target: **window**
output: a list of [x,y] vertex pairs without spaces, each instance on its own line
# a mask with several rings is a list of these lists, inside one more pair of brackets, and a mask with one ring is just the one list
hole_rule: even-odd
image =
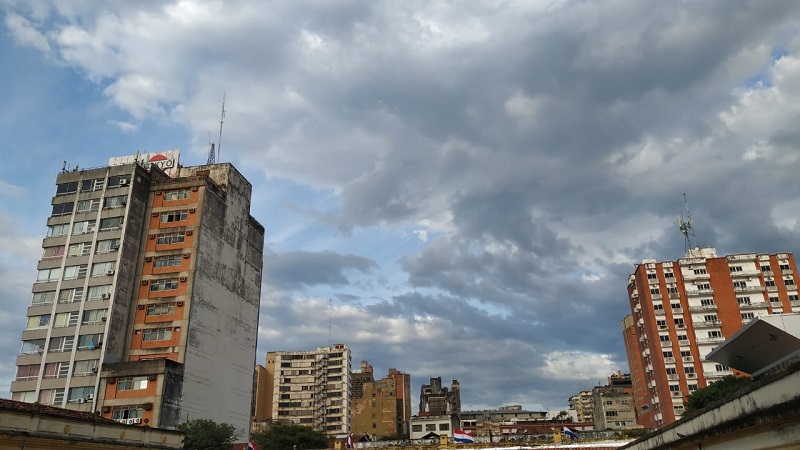
[[714,315],[704,315],[704,321],[709,322],[717,322],[718,320],[718,319],[717,315],[713,314]]
[[669,390],[672,392],[680,392],[680,386],[678,385],[669,385]]
[[182,255],[169,255],[167,256],[163,256],[155,258],[153,265],[153,267],[165,267],[180,266],[182,259]]
[[767,264],[761,266],[761,270],[764,272],[768,272],[772,271],[771,266]]
[[441,424],[439,424],[439,430],[442,431],[449,431],[449,424],[443,423]]
[[718,364],[715,365],[715,370],[718,372],[728,371],[729,369],[730,368],[726,365]]
[[93,233],[95,228],[96,223],[93,219],[92,221],[82,221],[73,223],[72,234],[74,235],[90,233]]
[[99,360],[94,359],[90,360],[76,361],[74,365],[73,372],[73,376],[83,376],[90,375],[97,372],[97,368]]
[[[174,313],[175,309],[175,303],[162,303],[160,304],[154,304],[148,305],[146,311],[146,315],[150,316],[169,315]],[[288,363],[282,363],[287,365],[284,367],[290,367]]]
[[776,286],[774,280],[765,280],[765,286],[770,287],[774,287]]
[[55,315],[53,327],[58,328],[72,326],[76,326],[78,323],[78,312],[64,312],[62,313],[58,313]]
[[53,304],[55,300],[55,291],[48,291],[42,292],[34,293],[31,305],[34,306],[40,306]]
[[687,335],[677,335],[677,339],[680,341],[684,341],[689,339],[688,338]]
[[53,205],[51,215],[54,216],[71,214],[73,212],[75,204],[70,202],[71,203],[58,203]]
[[126,206],[127,200],[127,196],[123,195],[119,196],[115,196],[107,197],[104,199],[103,208],[118,208]]
[[715,304],[713,300],[714,299],[702,299],[701,301],[701,305],[704,306],[714,306]]
[[56,281],[59,279],[61,272],[61,268],[52,268],[48,269],[39,269],[36,282],[47,282]]
[[673,356],[673,352],[671,351],[664,351],[663,354],[664,357],[667,358],[672,358]]
[[113,261],[105,262],[97,263],[93,264],[91,276],[94,277],[113,275],[113,272],[115,265]]
[[70,257],[85,256],[91,254],[91,242],[87,242],[83,243],[71,244],[68,249],[67,256]]
[[54,363],[49,363],[45,364],[44,368],[44,372],[42,378],[45,379],[66,378],[69,374],[69,362],[56,362]]
[[425,425],[426,431],[436,431],[436,424],[427,424]]
[[22,402],[29,403],[33,403],[37,401],[37,399],[35,395],[35,391],[24,391],[22,392],[18,392],[12,393],[12,400]]
[[161,223],[165,223],[183,221],[187,220],[188,216],[188,210],[181,210],[179,211],[170,211],[161,213]]
[[143,330],[142,337],[142,341],[145,342],[164,340],[168,340],[171,339],[171,328],[160,328],[156,329],[149,329]]
[[84,325],[98,324],[103,322],[106,317],[106,309],[95,309],[93,310],[88,310],[84,311],[81,323]]
[[130,175],[123,175],[121,176],[110,176],[108,180],[108,187],[114,187],[125,186],[129,184],[131,179]]
[[81,213],[91,212],[95,212],[99,210],[100,200],[98,199],[90,199],[86,200],[78,200],[77,205],[76,212]]
[[94,386],[86,386],[84,387],[75,387],[69,389],[68,402],[73,403],[77,402],[79,399],[86,400],[93,395],[94,391]]
[[737,297],[737,301],[739,305],[749,305],[751,302],[750,297],[748,296],[744,297]]
[[693,374],[695,373],[695,369],[692,367],[685,367],[684,370],[685,373],[688,374]]
[[697,289],[700,290],[710,290],[711,288],[709,283],[702,283],[697,285]]
[[618,415],[618,411],[606,411],[605,413],[606,417],[617,417]]
[[422,425],[420,424],[415,424],[413,425],[412,426],[412,431],[415,432],[422,432]]
[[40,364],[34,364],[32,365],[26,365],[18,366],[16,374],[16,380],[25,380],[34,379],[38,378],[40,371]]
[[170,244],[183,243],[185,240],[185,233],[181,232],[172,233],[164,234],[159,235],[157,239],[157,244],[162,245],[166,244]]
[[679,303],[672,303],[671,306],[672,309],[681,309],[681,304]]
[[784,284],[788,286],[792,286],[795,285],[795,282],[793,278],[785,278],[784,280]]
[[660,292],[659,288],[655,287],[650,289],[650,293],[654,295],[660,294]]
[[[800,300],[800,296],[799,296],[796,294],[791,294],[787,296],[790,301],[796,301]],[[777,302],[779,302],[779,300],[774,300]],[[769,300],[773,301],[772,299]]]
[[81,186],[81,191],[84,192],[89,191],[100,190],[104,188],[105,184],[105,179],[95,179],[91,180],[83,180]]
[[57,196],[61,195],[65,195],[69,194],[76,193],[78,189],[78,182],[70,182],[68,183],[57,184],[57,189],[56,194]]
[[776,296],[771,296],[770,298],[769,296],[769,301],[773,303],[780,303],[780,298]]
[[100,254],[103,253],[107,253],[115,251],[119,248],[119,239],[110,239],[104,240],[97,241],[96,253]]
[[63,256],[65,252],[65,245],[57,245],[59,246],[44,247],[42,259],[50,259],[59,258]]
[[700,268],[698,269],[694,269],[693,272],[696,275],[707,274],[707,270],[704,268]]
[[148,380],[147,376],[137,376],[135,377],[120,377],[118,380],[117,389],[118,391],[129,390],[137,390],[146,389],[148,384]]
[[684,320],[683,318],[678,318],[674,319],[675,324],[679,327],[683,327],[685,325]]
[[174,290],[178,288],[178,279],[163,279],[161,280],[155,280],[150,282],[150,291],[152,292],[161,291]]
[[101,285],[99,286],[91,286],[88,292],[87,299],[93,301],[106,299],[110,298],[111,291],[112,285]]
[[738,272],[742,272],[743,268],[742,266],[730,266],[729,269],[731,273]]
[[43,353],[45,344],[45,339],[35,339],[31,340],[25,340],[22,342],[21,355],[32,354]]
[[658,278],[657,273],[647,273],[647,279],[656,279]]
[[747,287],[747,285],[746,281],[735,281],[733,284],[734,288],[743,288]]
[[789,264],[783,263],[779,263],[779,266],[780,270],[791,270]]
[[659,337],[661,342],[669,342],[670,340],[670,339],[669,335],[660,335]]
[[49,343],[48,350],[50,352],[69,352],[73,350],[74,344],[74,336],[63,336],[61,337],[55,337],[51,338]]
[[61,224],[55,225],[48,226],[47,237],[55,237],[66,236],[69,231],[69,224]]
[[671,286],[667,288],[668,292],[668,293],[673,294],[679,293],[677,287]]
[[681,351],[680,353],[682,357],[691,357],[691,351]]
[[62,289],[59,294],[58,303],[67,303],[78,302],[83,299],[84,288],[76,288]]
[[721,331],[709,331],[708,333],[708,337],[711,338],[721,338],[722,336]]
[[28,330],[45,328],[49,325],[51,317],[49,313],[45,315],[40,315],[29,317],[26,328]]
[[664,273],[664,277],[667,278],[674,278],[674,273],[670,271],[665,271]]
[[653,306],[655,311],[662,310],[663,310],[663,305],[661,304],[654,304]]
[[166,201],[184,199],[188,199],[190,195],[189,189],[179,189],[175,190],[165,191],[162,198]]
[[742,313],[741,316],[742,320],[750,320],[754,318],[755,316],[753,312],[748,312],[746,313]]
[[103,333],[97,333],[95,334],[80,335],[78,339],[78,350],[93,350],[100,347],[103,341]]
[[108,218],[100,219],[100,231],[106,231],[121,228],[123,219],[123,217],[112,217]]
[[85,278],[88,270],[88,265],[77,265],[75,266],[68,266],[64,268],[64,272],[63,279],[66,280],[78,279]]
[[656,320],[656,324],[659,328],[664,327],[666,327],[666,320]]

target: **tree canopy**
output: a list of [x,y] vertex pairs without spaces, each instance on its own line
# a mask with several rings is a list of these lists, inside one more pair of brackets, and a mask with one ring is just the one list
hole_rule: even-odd
[[737,377],[730,375],[715,382],[704,388],[695,391],[686,398],[685,405],[685,414],[699,410],[716,401],[729,396],[735,392],[751,383],[752,379],[748,377]]
[[255,443],[259,450],[281,450],[292,449],[295,444],[297,450],[323,449],[328,447],[328,437],[322,432],[316,431],[309,427],[295,424],[273,424],[266,430],[251,434],[251,440]]
[[185,423],[178,425],[177,429],[185,433],[184,444],[184,450],[223,450],[233,443],[236,438],[235,426],[225,423],[219,424],[211,420],[205,419],[189,420]]

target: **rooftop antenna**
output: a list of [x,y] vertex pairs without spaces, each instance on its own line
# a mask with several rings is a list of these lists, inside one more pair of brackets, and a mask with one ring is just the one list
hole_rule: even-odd
[[223,128],[224,120],[226,111],[225,108],[225,93],[223,93],[223,97],[221,113],[219,133],[215,152],[215,144],[211,140],[209,131],[209,152],[207,162],[208,165],[214,164],[218,159],[221,148],[221,143]]
[[699,247],[694,231],[686,193],[683,193],[684,203],[685,201],[686,216],[687,216],[685,221],[681,212],[678,216],[679,229],[685,238],[685,253],[688,255],[691,249]]
[[329,321],[328,346],[330,348],[332,344],[331,343],[331,339],[332,319],[332,299],[329,298]]

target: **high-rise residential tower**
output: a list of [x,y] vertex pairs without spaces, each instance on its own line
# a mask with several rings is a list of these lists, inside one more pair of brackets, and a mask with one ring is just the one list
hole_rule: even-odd
[[17,376],[11,387],[13,399],[94,412],[122,422],[169,428],[189,419],[205,418],[233,424],[242,435],[249,427],[263,259],[264,228],[249,214],[252,185],[230,164],[181,167],[177,150],[111,159],[108,167],[59,172],[37,277],[17,365]]
[[330,435],[350,432],[351,353],[349,348],[343,344],[336,344],[331,347],[321,347],[313,351],[280,351],[267,353],[265,389],[258,388],[260,396],[256,400],[256,409],[266,411],[266,420],[279,421],[288,421],[307,426]]
[[746,253],[718,257],[714,248],[695,248],[676,261],[657,262],[651,258],[638,264],[628,280],[628,291],[632,316],[622,321],[633,386],[633,394],[639,423],[648,428],[657,428],[671,423],[682,417],[684,399],[690,393],[732,373],[728,367],[706,360],[706,356],[718,345],[755,317],[800,310],[795,260],[791,253],[764,254]]

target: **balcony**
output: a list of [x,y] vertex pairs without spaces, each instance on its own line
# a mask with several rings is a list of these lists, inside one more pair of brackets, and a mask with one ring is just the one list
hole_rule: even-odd
[[768,302],[751,302],[749,303],[745,303],[739,304],[739,309],[741,310],[764,309],[768,308],[769,304]]
[[700,344],[714,344],[721,343],[725,341],[725,337],[710,337],[706,338],[697,338],[697,343]]
[[756,259],[756,255],[751,253],[751,254],[730,255],[726,257],[727,261],[731,262],[734,261],[753,261]]
[[705,264],[705,258],[699,257],[695,258],[682,258],[678,261],[681,266],[697,264]]
[[693,362],[693,357],[691,356],[685,356],[687,357],[683,357],[682,360],[684,362]]
[[721,321],[717,320],[712,320],[708,321],[696,322],[693,323],[693,328],[695,329],[710,328],[719,328],[721,325]]
[[655,310],[654,312],[656,316],[664,316],[665,314],[665,310],[663,309],[657,309],[659,310]]
[[706,280],[710,279],[710,275],[708,273],[704,274],[698,274],[691,273],[683,275],[683,279],[688,282],[691,281]]
[[704,372],[704,377],[707,378],[720,378],[734,374],[729,370],[723,370],[721,371],[714,371]]
[[669,298],[672,299],[678,299],[680,298],[680,294],[676,292],[672,293],[669,293]]
[[792,275],[793,273],[794,272],[790,269],[782,269],[781,271],[782,275]]
[[690,306],[689,310],[694,313],[695,312],[717,311],[717,305],[713,304],[713,305]]
[[665,363],[668,364],[674,364],[675,362],[675,358],[673,357],[665,357],[664,360]]
[[760,293],[764,292],[764,286],[745,286],[743,287],[734,287],[734,292],[737,293]]
[[794,300],[789,302],[792,307],[800,307],[800,300]]
[[671,396],[675,398],[680,397],[682,397],[682,393],[679,391],[671,391]]
[[757,277],[760,275],[760,271],[753,269],[744,269],[740,271],[731,271],[730,274],[732,278],[740,278]]
[[672,344],[671,341],[660,341],[661,345],[661,347],[671,347]]
[[687,373],[686,376],[687,379],[695,379],[697,378],[697,374],[695,373]]
[[699,289],[695,290],[686,290],[686,295],[690,297],[695,296],[713,296],[714,292],[713,289]]
[[680,377],[676,374],[668,374],[667,377],[668,380],[673,381],[680,379],[678,378]]

